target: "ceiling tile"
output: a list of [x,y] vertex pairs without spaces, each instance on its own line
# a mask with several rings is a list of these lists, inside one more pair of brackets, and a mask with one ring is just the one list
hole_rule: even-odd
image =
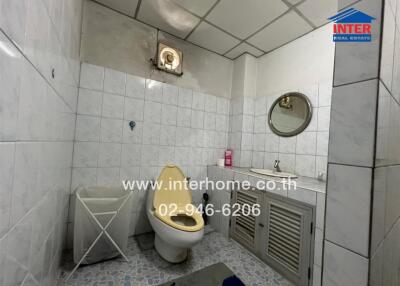
[[290,12],[285,15],[250,38],[248,42],[257,47],[267,52],[272,50],[299,37],[304,34],[312,30],[311,26],[306,22],[298,15],[294,12]]
[[185,38],[190,32],[196,26],[200,19],[194,16],[180,7],[176,4],[169,0],[146,0],[141,2],[141,4],[137,18],[142,21],[181,38]]
[[287,0],[288,3],[292,5],[295,5],[303,1],[304,0]]
[[211,8],[217,0],[172,0],[175,2],[179,5],[191,12],[199,16],[203,17]]
[[259,50],[244,42],[242,43],[224,55],[227,57],[231,59],[234,59],[246,52],[256,57],[262,56],[263,52]]
[[336,14],[338,10],[338,0],[308,0],[298,6],[297,6],[300,12],[305,16],[314,24],[317,26],[321,26],[329,21],[327,18],[332,16]]
[[106,6],[121,12],[130,16],[134,16],[138,2],[138,0],[96,0],[100,3],[105,5]]
[[221,54],[223,54],[236,45],[239,44],[239,40],[236,39],[220,30],[209,24],[205,22],[202,22],[189,37],[188,40],[189,41],[203,47]]
[[221,0],[206,18],[210,22],[232,34],[239,38],[244,39],[264,26],[289,9],[281,0],[253,0],[249,1],[237,0]]

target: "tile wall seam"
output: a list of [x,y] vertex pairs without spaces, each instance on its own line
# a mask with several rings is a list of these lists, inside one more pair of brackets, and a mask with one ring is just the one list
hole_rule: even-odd
[[[43,0],[41,0],[42,4],[45,8],[49,19],[50,20],[50,24],[52,27],[56,32],[55,34],[59,43],[63,43],[62,42],[59,36],[58,30],[51,16],[49,15],[51,14],[48,6]],[[61,50],[63,54],[63,56],[67,57],[67,51],[65,51],[65,49],[64,45],[60,45]],[[68,60],[67,63],[70,74],[74,74],[73,73],[71,69],[70,63]],[[75,85],[79,85],[79,81],[78,83],[74,76],[73,78],[75,82],[77,84]],[[82,1],[82,5],[83,3],[85,1]],[[80,10],[83,11],[83,10],[84,9]],[[81,38],[80,36],[79,39]]]
[[23,52],[20,48],[14,41],[13,39],[6,34],[4,30],[0,27],[0,31],[14,47],[22,57],[25,61],[26,60],[29,64],[39,75],[46,83],[47,87],[50,87],[53,91],[63,102],[71,111],[71,113],[74,113],[74,111],[72,107],[70,105],[58,92],[48,80],[41,72],[30,60]]
[[346,250],[361,257],[366,259],[369,260],[369,256],[366,256],[349,248],[342,245],[329,239],[328,240],[325,236],[324,240],[332,244],[336,245],[336,246]]

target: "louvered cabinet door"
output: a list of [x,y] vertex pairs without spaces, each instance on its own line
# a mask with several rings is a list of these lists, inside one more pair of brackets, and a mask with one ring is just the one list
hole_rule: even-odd
[[260,241],[260,248],[262,258],[277,270],[283,273],[285,277],[291,280],[297,285],[310,285],[310,273],[312,237],[312,228],[313,208],[286,201],[279,200],[265,196],[265,215],[263,218],[265,222],[265,227],[262,233]]
[[[247,216],[244,215],[240,212],[238,212],[238,216],[232,216],[230,223],[231,224],[230,231],[230,236],[256,254],[259,254],[258,248],[260,235],[260,227],[259,227],[261,216],[255,216],[251,214]],[[262,205],[263,198],[262,193],[256,190],[249,191],[237,191],[233,192],[232,200],[231,205],[237,204],[241,206],[246,205],[252,206],[256,204]]]

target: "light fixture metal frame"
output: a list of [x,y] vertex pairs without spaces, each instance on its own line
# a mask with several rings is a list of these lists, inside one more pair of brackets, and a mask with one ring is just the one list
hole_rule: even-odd
[[[156,61],[155,66],[156,64],[157,69],[179,76],[183,76],[183,54],[179,49],[172,47],[171,46],[167,44],[162,42],[158,42],[157,47],[157,54]],[[170,69],[162,65],[161,64],[161,50],[165,48],[169,48],[175,51],[179,56],[180,62],[176,69]]]

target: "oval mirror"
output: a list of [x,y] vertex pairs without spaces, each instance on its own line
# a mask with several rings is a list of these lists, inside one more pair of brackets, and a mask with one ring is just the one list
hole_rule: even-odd
[[268,123],[272,131],[276,134],[280,136],[287,137],[294,136],[300,133],[307,127],[311,120],[312,116],[312,107],[311,103],[308,98],[304,94],[296,92],[291,92],[285,94],[281,96],[274,102],[269,111],[268,119]]

